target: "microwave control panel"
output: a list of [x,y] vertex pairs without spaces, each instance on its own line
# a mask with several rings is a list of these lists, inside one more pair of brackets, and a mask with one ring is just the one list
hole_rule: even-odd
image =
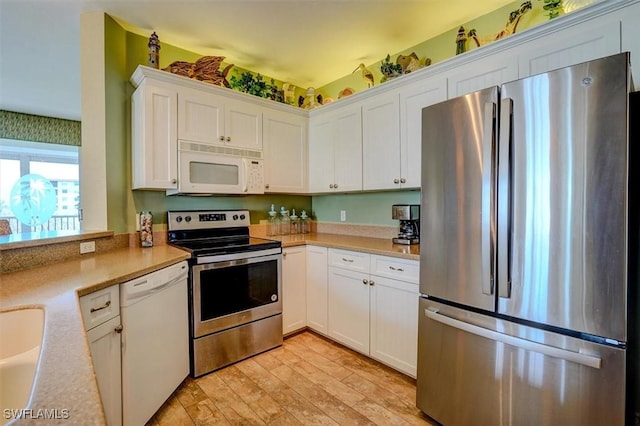
[[262,160],[251,159],[247,160],[247,174],[248,178],[247,185],[247,193],[261,194],[264,193],[264,173]]

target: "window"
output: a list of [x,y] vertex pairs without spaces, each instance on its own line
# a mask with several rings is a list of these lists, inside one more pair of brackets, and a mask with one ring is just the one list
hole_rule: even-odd
[[0,219],[8,219],[12,233],[66,230],[80,230],[79,215],[79,151],[77,146],[0,139]]

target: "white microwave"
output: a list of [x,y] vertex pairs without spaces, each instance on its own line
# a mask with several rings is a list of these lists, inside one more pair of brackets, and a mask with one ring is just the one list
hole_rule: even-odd
[[183,141],[179,141],[178,158],[178,190],[168,190],[167,195],[188,194],[264,194],[264,176],[262,152],[225,146],[219,146]]

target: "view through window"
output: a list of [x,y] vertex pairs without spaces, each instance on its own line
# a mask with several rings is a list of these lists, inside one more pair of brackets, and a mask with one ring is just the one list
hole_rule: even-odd
[[67,230],[80,230],[79,215],[80,196],[79,187],[79,150],[77,146],[0,139],[0,220],[7,220],[12,233]]

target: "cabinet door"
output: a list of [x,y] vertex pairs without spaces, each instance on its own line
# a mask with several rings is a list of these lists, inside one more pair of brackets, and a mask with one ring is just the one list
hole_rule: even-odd
[[329,336],[335,340],[357,351],[369,355],[369,293],[368,274],[332,267],[328,267],[328,273],[329,296],[328,303],[328,314]]
[[327,266],[327,247],[307,246],[307,269],[306,273],[307,285],[307,297],[306,301],[307,307],[307,325],[315,331],[326,335],[328,333],[327,314],[328,283]]
[[177,94],[175,90],[149,84],[142,84],[134,93],[132,97],[132,189],[177,189]]
[[351,191],[362,190],[362,117],[360,105],[355,105],[343,109],[336,115],[334,123],[334,191]]
[[493,86],[498,86],[504,83],[518,79],[518,56],[512,49],[504,51],[501,51],[487,57],[470,62],[458,67],[452,72],[447,74],[448,90],[448,94],[449,98],[453,98]]
[[622,52],[631,51],[631,64],[633,79],[637,88],[640,83],[640,25],[637,24],[640,22],[640,3],[636,3],[621,10],[622,16],[621,18],[622,32]]
[[87,332],[94,369],[100,394],[108,425],[122,425],[121,384],[121,340],[119,332],[115,330],[121,323],[119,315],[106,322],[93,328]]
[[399,122],[400,118],[399,99],[397,92],[393,91],[376,97],[364,103],[362,109],[363,146],[362,144],[363,184],[363,190],[389,189],[400,188],[401,171],[400,166],[400,133]]
[[282,113],[274,111],[264,113],[264,154],[265,176],[265,192],[304,193],[307,188],[307,120],[297,115]]
[[309,192],[313,193],[333,191],[334,180],[334,155],[333,132],[333,123],[331,117],[324,115],[317,115],[310,118],[309,149],[308,161],[309,173]]
[[397,280],[372,275],[370,279],[371,289],[371,341],[370,356],[413,377],[416,377],[417,353],[418,304],[419,292],[418,285]]
[[297,246],[283,249],[282,274],[282,302],[283,334],[287,334],[300,329],[306,326],[306,250],[304,246]]
[[184,88],[180,88],[178,95],[178,139],[214,144],[220,144],[224,143],[224,103],[217,97],[212,94],[206,92]]
[[231,100],[225,100],[225,143],[230,146],[258,150],[262,150],[263,146],[262,122],[262,109],[258,106],[246,102]]
[[519,56],[520,78],[553,70],[610,55],[620,53],[620,23],[617,19],[609,22],[590,21],[550,34],[528,43]]
[[446,78],[435,77],[421,81],[403,89],[400,93],[400,154],[401,188],[421,188],[421,155],[422,133],[422,108],[429,106],[447,99],[447,82]]

